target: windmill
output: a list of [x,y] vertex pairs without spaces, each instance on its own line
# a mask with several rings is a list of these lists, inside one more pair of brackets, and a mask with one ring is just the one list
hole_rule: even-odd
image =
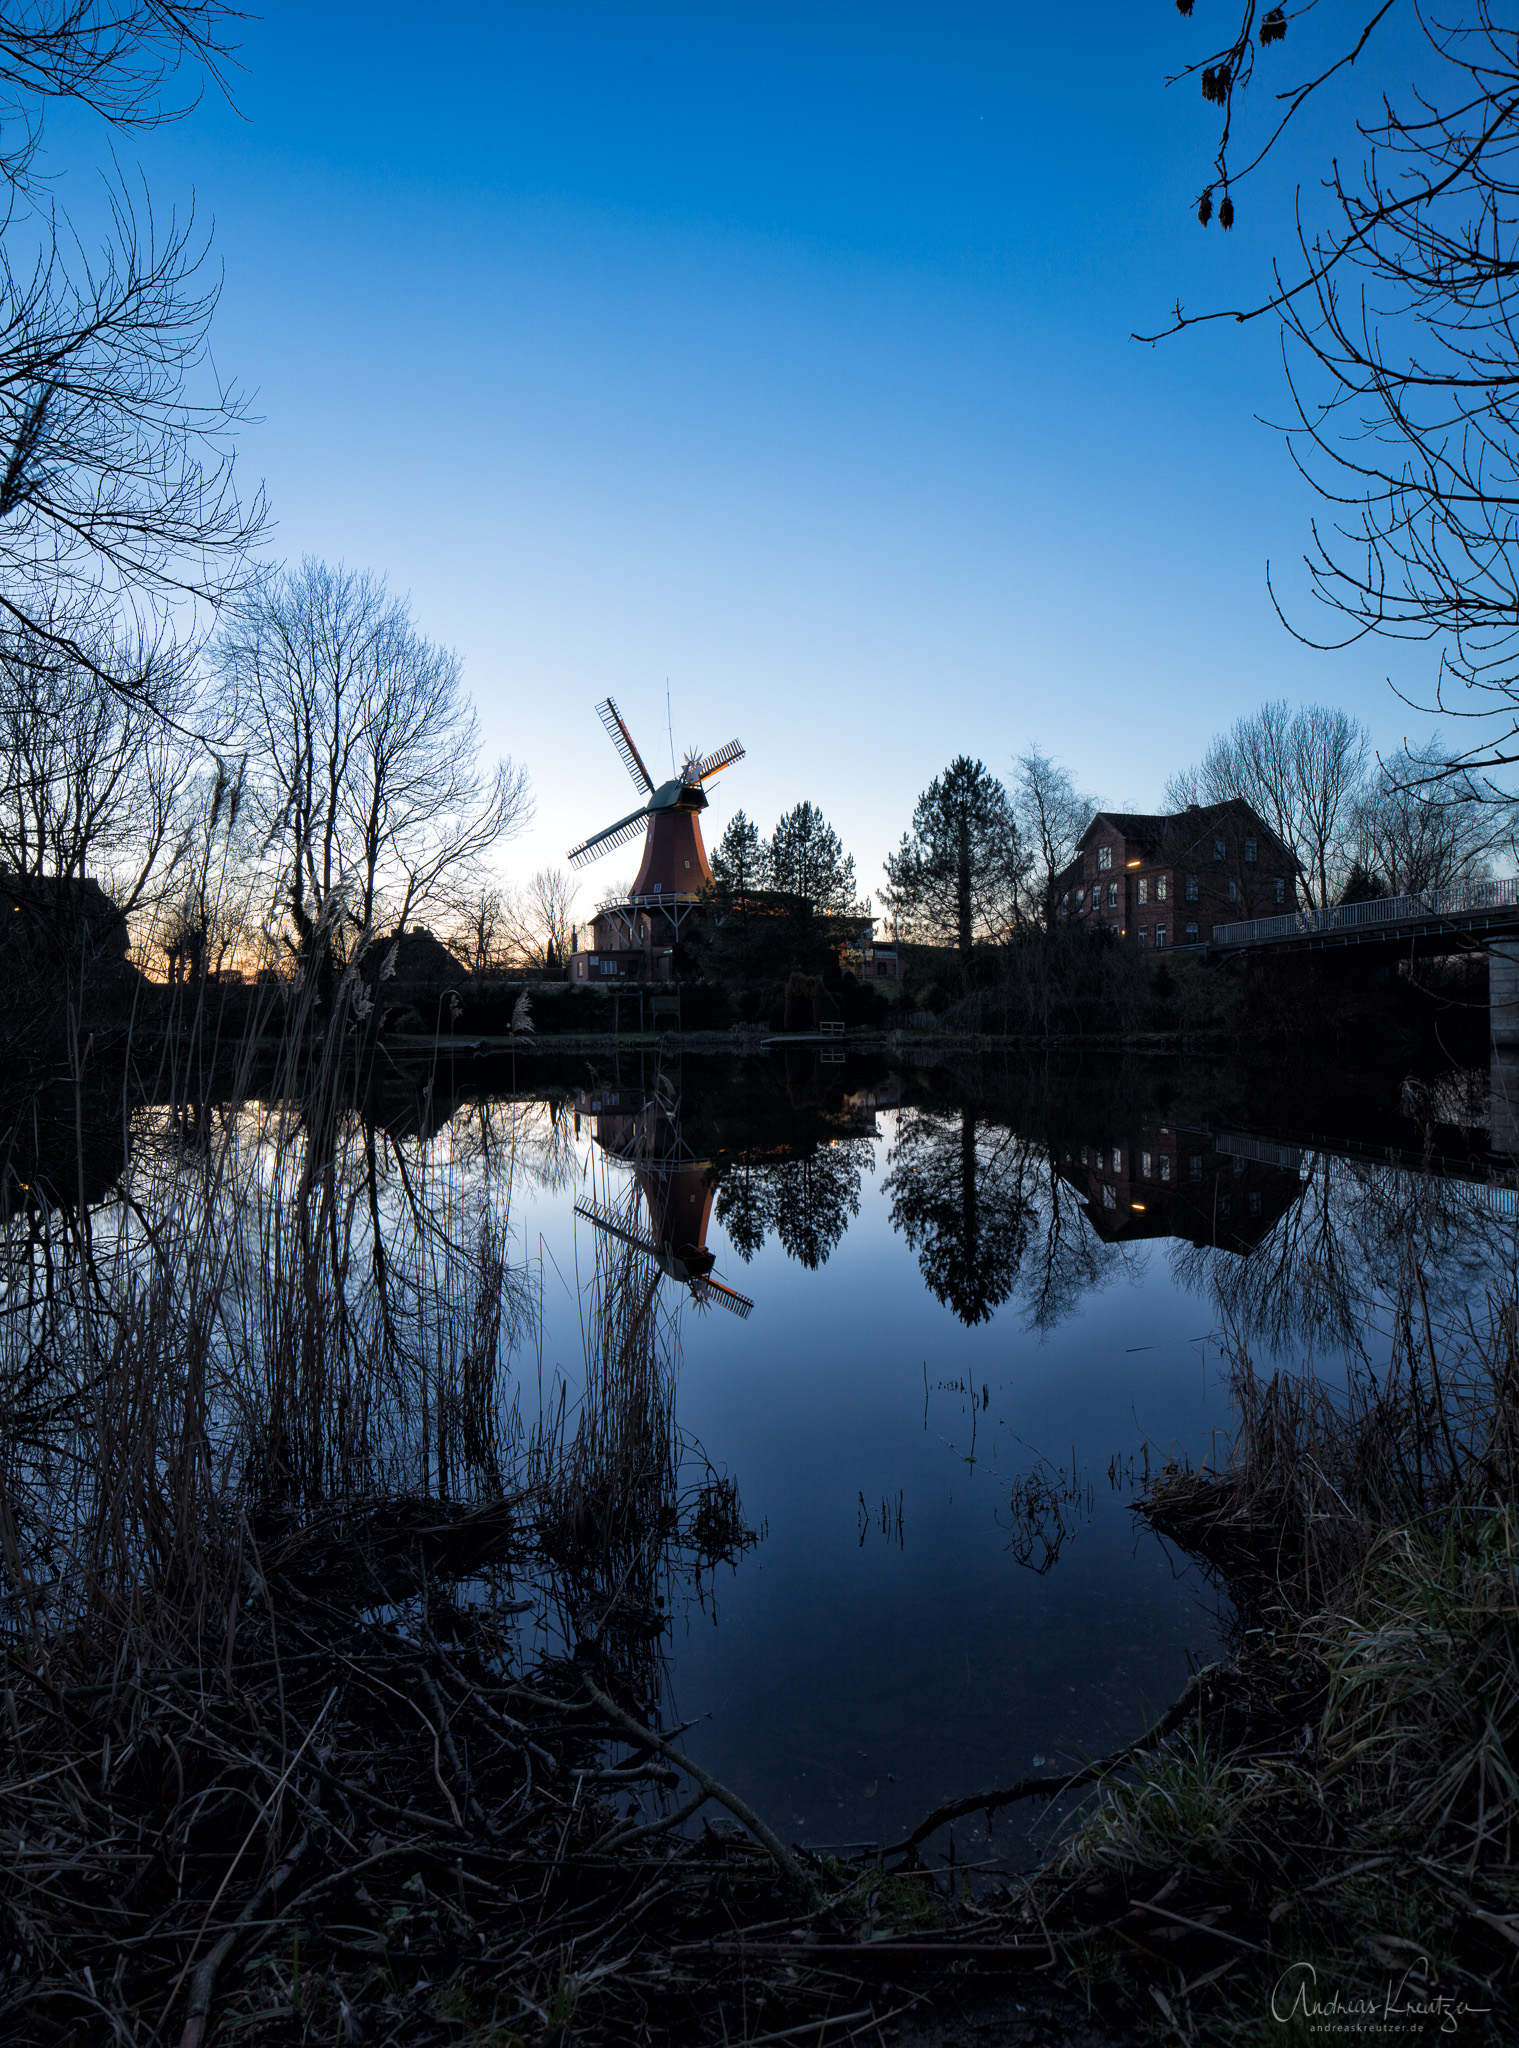
[[647,1213],[648,1232],[636,1227],[633,1202],[577,1201],[574,1212],[596,1228],[650,1258],[654,1271],[641,1315],[647,1312],[660,1278],[669,1277],[686,1286],[698,1307],[716,1304],[746,1320],[754,1301],[713,1277],[715,1256],[704,1244],[714,1196],[708,1161],[696,1157],[680,1137],[680,1098],[667,1074],[657,1076],[652,1094],[635,1113],[598,1114],[597,1141],[605,1152],[633,1167],[635,1187]]
[[[753,1300],[712,1277],[714,1255],[701,1244],[679,1244],[661,1234],[649,1238],[630,1226],[617,1211],[592,1202],[580,1201],[575,1204],[575,1214],[591,1223],[596,1229],[619,1240],[648,1257],[656,1269],[649,1288],[650,1300],[661,1276],[672,1278],[685,1285],[698,1307],[714,1303],[747,1320],[754,1306]],[[651,1218],[658,1233],[661,1218]]]
[[577,869],[635,838],[640,831],[646,835],[642,859],[629,899],[690,899],[712,883],[712,874],[697,820],[708,801],[703,784],[744,755],[745,749],[737,740],[707,756],[690,753],[676,776],[656,787],[611,697],[597,707],[604,726],[636,785],[647,797],[641,807],[572,849],[567,858]]

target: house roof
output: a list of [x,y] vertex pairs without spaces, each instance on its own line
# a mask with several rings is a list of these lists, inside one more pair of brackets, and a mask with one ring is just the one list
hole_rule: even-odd
[[1129,843],[1157,847],[1179,842],[1184,848],[1195,844],[1220,821],[1229,816],[1254,827],[1258,835],[1280,847],[1285,858],[1293,858],[1264,819],[1243,799],[1233,798],[1168,814],[1131,813],[1107,810],[1097,810],[1078,842],[1078,849],[1084,848],[1102,825],[1117,830]]

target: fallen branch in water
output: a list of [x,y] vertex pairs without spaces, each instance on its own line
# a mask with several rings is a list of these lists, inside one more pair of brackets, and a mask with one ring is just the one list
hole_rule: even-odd
[[935,1809],[900,1843],[881,1851],[882,1856],[909,1854],[941,1826],[970,1814],[994,1811],[1027,1798],[1044,1797],[1052,1799],[1068,1791],[1097,1782],[1162,1741],[1203,1703],[1208,1683],[1222,1667],[1212,1663],[1195,1673],[1173,1706],[1141,1738],[1065,1777],[1048,1774],[1022,1779],[1009,1788],[988,1791],[946,1803]]

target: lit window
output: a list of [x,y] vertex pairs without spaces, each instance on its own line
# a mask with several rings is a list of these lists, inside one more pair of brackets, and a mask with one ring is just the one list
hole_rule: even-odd
[[1254,863],[1257,859],[1257,841],[1255,837],[1250,836],[1245,839],[1244,856],[1247,863]]
[[1085,888],[1078,888],[1075,892],[1075,908],[1078,915],[1085,910]]
[[1148,900],[1148,878],[1140,877],[1137,883],[1137,901],[1139,905],[1145,905]]
[[1109,908],[1116,908],[1118,900],[1118,888],[1116,882],[1110,882],[1107,887],[1107,903]]
[[1273,888],[1274,900],[1277,905],[1285,904],[1285,886],[1284,879],[1276,876],[1273,880]]
[[1167,901],[1168,885],[1168,876],[1161,874],[1155,878],[1155,899],[1158,904]]
[[1112,847],[1104,845],[1097,849],[1097,866],[1099,870],[1105,871],[1111,868]]
[[1185,899],[1189,902],[1196,902],[1199,898],[1199,890],[1198,879],[1195,874],[1190,873],[1185,876]]
[[1213,857],[1216,862],[1225,859],[1225,841],[1222,835],[1215,835],[1213,842]]

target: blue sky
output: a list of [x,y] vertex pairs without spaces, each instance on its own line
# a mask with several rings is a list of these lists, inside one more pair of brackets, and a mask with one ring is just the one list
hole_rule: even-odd
[[708,843],[739,803],[762,825],[807,796],[839,827],[869,891],[928,777],[962,749],[1001,772],[1034,740],[1107,801],[1149,806],[1218,727],[1272,695],[1346,703],[1386,746],[1424,729],[1388,691],[1388,670],[1418,690],[1431,660],[1371,644],[1331,657],[1298,648],[1277,623],[1264,586],[1267,558],[1292,591],[1314,504],[1262,416],[1284,405],[1274,334],[1222,324],[1151,349],[1130,340],[1172,304],[1230,303],[1259,278],[1291,196],[1283,182],[1243,197],[1232,238],[1191,220],[1215,127],[1194,86],[1163,83],[1208,35],[1170,6],[785,5],[268,8],[245,29],[235,113],[212,98],[185,124],[126,144],[161,205],[193,196],[226,271],[215,357],[255,395],[241,462],[268,485],[279,556],[312,552],[386,572],[428,631],[460,648],[489,739],[530,769],[538,820],[502,857],[518,878],[627,808],[628,782],[592,710],[610,690],[650,759],[667,760],[666,679],[676,750],[742,737],[750,755],[717,783]]

